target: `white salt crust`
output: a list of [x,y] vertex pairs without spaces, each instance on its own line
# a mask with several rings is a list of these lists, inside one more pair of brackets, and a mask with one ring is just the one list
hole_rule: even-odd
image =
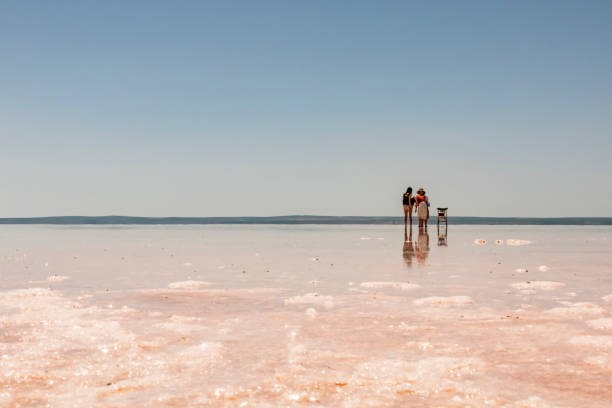
[[69,279],[69,277],[68,276],[58,275],[51,275],[53,276],[49,276],[47,279],[48,282],[60,282]]
[[541,398],[537,396],[531,396],[526,399],[518,401],[511,405],[506,407],[519,408],[553,408],[553,406],[548,403]]
[[441,306],[452,306],[473,304],[474,303],[472,298],[468,296],[456,296],[444,297],[432,296],[434,297],[429,297],[417,299],[412,302],[416,305]]
[[565,283],[560,282],[548,281],[524,281],[526,282],[521,282],[510,284],[510,286],[516,289],[541,290],[555,290],[565,286]]
[[447,389],[457,389],[458,385],[456,379],[460,378],[464,379],[480,374],[484,371],[484,362],[477,358],[458,358],[443,356],[426,358],[415,361],[408,361],[391,359],[383,360],[371,360],[358,365],[352,377],[347,381],[351,388],[374,387],[373,392],[388,392],[392,394],[412,394],[425,397],[442,392]]
[[592,365],[607,371],[612,371],[612,355],[609,353],[605,353],[607,354],[590,356],[584,359],[584,362],[590,365]]
[[324,296],[317,293],[308,293],[303,295],[295,296],[285,299],[284,302],[287,305],[320,305],[328,309],[333,308],[335,304],[332,296]]
[[579,302],[575,303],[567,302],[567,306],[563,307],[558,307],[544,311],[545,314],[552,315],[559,317],[570,317],[568,318],[584,316],[597,315],[603,313],[604,309],[598,305],[593,303],[587,302]]
[[526,240],[512,239],[508,239],[510,240],[506,240],[506,245],[511,246],[518,246],[527,245],[531,244],[531,241]]
[[569,343],[575,345],[593,347],[599,349],[612,349],[612,336],[601,336],[585,335],[572,337],[569,341]]
[[600,330],[611,330],[612,328],[612,318],[599,318],[601,319],[596,319],[587,321],[586,323],[589,327]]
[[362,282],[359,286],[366,288],[378,289],[385,288],[389,288],[398,289],[406,291],[412,290],[420,288],[420,285],[412,283],[402,282],[392,282],[374,281],[369,282]]
[[[40,288],[33,288],[0,293],[0,308],[10,308],[11,312],[0,314],[0,331],[18,329],[19,341],[9,342],[0,342],[0,362],[3,383],[18,386],[32,382],[31,378],[38,379],[40,390],[32,389],[29,394],[36,400],[44,401],[46,406],[58,407],[79,406],[102,406],[99,399],[107,398],[105,406],[125,406],[113,402],[112,398],[127,390],[156,389],[165,384],[177,384],[177,373],[183,378],[195,378],[209,373],[212,368],[223,362],[223,346],[214,342],[204,342],[191,346],[173,338],[163,339],[156,337],[140,338],[121,324],[122,308],[112,308],[84,307],[79,303],[63,297],[58,292]],[[19,401],[15,399],[10,395],[0,396],[0,406],[20,406]],[[169,341],[173,342],[173,353],[157,350],[161,346],[165,346]],[[54,392],[45,392],[48,386]]]
[[173,289],[199,289],[210,286],[212,284],[209,282],[190,280],[186,280],[188,281],[183,281],[173,282],[168,285],[168,288]]

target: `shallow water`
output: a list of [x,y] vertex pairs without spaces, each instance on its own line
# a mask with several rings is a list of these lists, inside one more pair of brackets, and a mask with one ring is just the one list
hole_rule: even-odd
[[414,228],[406,243],[402,226],[106,226],[102,227],[4,226],[0,229],[0,406],[18,407],[239,406],[273,407],[282,406],[379,407],[383,406],[606,407],[612,405],[612,227],[452,226],[439,236],[434,224],[425,235]]

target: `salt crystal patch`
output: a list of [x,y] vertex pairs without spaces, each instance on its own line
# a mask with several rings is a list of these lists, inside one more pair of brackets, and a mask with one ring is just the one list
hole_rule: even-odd
[[[351,386],[362,387],[370,387],[374,385],[378,388],[387,392],[415,394],[424,397],[438,393],[441,387],[456,384],[454,380],[458,378],[463,379],[481,373],[484,369],[484,364],[481,359],[443,357],[432,357],[409,362],[402,360],[377,360],[365,362],[358,365],[352,377],[347,381]],[[361,403],[356,406],[363,406]]]
[[409,325],[404,322],[400,322],[400,323],[397,327],[402,330],[416,330],[420,329],[420,326],[413,325]]
[[526,273],[527,271],[527,269],[519,268],[514,270],[516,271],[514,272],[519,273]]
[[68,276],[58,275],[51,275],[53,276],[49,276],[47,279],[48,282],[60,282],[69,279],[69,277]]
[[406,343],[406,346],[410,347],[417,348],[422,351],[426,351],[434,348],[433,344],[427,341],[421,342],[420,342],[411,341]]
[[604,296],[603,295],[602,300],[603,300],[607,302],[612,302],[612,294]]
[[137,342],[137,347],[141,348],[142,349],[156,349],[166,345],[170,342],[168,340],[162,337],[155,337],[150,339],[145,340],[141,340]]
[[210,365],[222,358],[223,351],[223,347],[220,343],[214,342],[202,342],[201,344],[189,347],[185,349],[179,354],[183,363],[188,366],[193,366],[199,369],[204,365]]
[[612,357],[608,354],[604,355],[602,355],[590,356],[584,359],[584,362],[591,365],[597,366],[603,369],[608,370],[612,370]]
[[123,313],[132,313],[137,312],[137,310],[129,307],[125,305],[119,310]]
[[170,321],[181,323],[198,323],[204,320],[198,317],[181,315],[173,315],[171,316],[170,317]]
[[529,289],[550,290],[554,290],[565,286],[565,284],[561,282],[545,281],[528,281],[524,282],[521,282],[510,284],[510,286],[516,289]]
[[576,336],[570,339],[568,343],[581,346],[587,346],[591,347],[607,349],[612,348],[612,336],[598,336],[585,335],[581,336]]
[[601,319],[596,319],[587,321],[586,324],[590,327],[596,329],[600,329],[605,330],[612,329],[612,318],[599,318]]
[[474,240],[474,243],[478,245],[484,245],[486,244],[486,240],[482,239],[478,239]]
[[547,310],[544,313],[555,315],[561,317],[574,317],[584,315],[592,315],[604,313],[604,309],[598,305],[588,302],[583,302],[571,303],[567,302],[570,304],[566,307],[559,307]]
[[38,297],[57,296],[57,292],[51,290],[46,288],[29,288],[27,289],[20,289],[7,292],[0,292],[0,303],[6,301],[9,306],[15,306],[10,303],[18,300],[17,299],[25,298]]
[[465,305],[474,303],[472,298],[468,296],[461,296],[439,297],[435,296],[433,297],[429,297],[417,299],[412,302],[416,305],[425,305],[442,306]]
[[297,344],[289,348],[288,359],[289,364],[294,365],[300,365],[304,363],[307,359],[307,355],[308,351],[305,345],[301,344]]
[[359,286],[366,288],[372,288],[376,289],[385,288],[391,288],[404,290],[406,291],[420,288],[421,287],[417,284],[402,282],[394,282],[372,281],[370,282],[362,282]]
[[553,407],[544,401],[544,400],[537,396],[531,396],[526,399],[515,402],[512,406],[514,408],[550,408]]
[[362,237],[359,239],[364,240],[370,240],[373,238],[369,237]]
[[208,282],[192,280],[173,282],[167,286],[171,289],[197,289],[209,286],[212,283]]
[[183,265],[183,266],[188,267],[190,267],[194,265],[190,262],[185,262]]
[[542,272],[546,272],[546,271],[550,270],[550,267],[549,267],[545,265],[540,265],[538,269]]
[[526,240],[510,239],[506,241],[506,245],[511,246],[518,246],[531,244],[531,241]]
[[13,398],[11,394],[11,393],[4,391],[6,392],[0,392],[0,406],[7,406],[5,407],[12,406],[16,406],[12,404]]
[[332,296],[324,296],[317,293],[309,293],[299,296],[294,296],[290,298],[284,300],[285,305],[301,305],[299,304],[305,305],[310,304],[321,305],[328,309],[334,307],[334,302]]

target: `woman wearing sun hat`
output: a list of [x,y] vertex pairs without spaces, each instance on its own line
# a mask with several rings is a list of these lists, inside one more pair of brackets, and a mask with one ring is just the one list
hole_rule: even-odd
[[423,188],[421,188],[417,191],[417,195],[415,196],[416,206],[416,211],[418,216],[419,222],[419,228],[427,227],[428,217],[429,219],[428,199]]

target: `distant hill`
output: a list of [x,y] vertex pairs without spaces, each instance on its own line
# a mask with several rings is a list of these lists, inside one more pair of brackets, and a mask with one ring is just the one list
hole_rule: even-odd
[[[114,224],[127,225],[165,225],[188,224],[375,224],[403,224],[403,217],[379,216],[325,216],[292,215],[288,216],[258,217],[141,217],[119,216],[70,216],[19,218],[0,218],[0,224],[41,224],[64,225],[110,225]],[[449,216],[449,224],[498,225],[612,225],[612,217],[581,217],[547,218],[493,217],[475,217]],[[436,223],[436,217],[430,218],[430,224]]]

